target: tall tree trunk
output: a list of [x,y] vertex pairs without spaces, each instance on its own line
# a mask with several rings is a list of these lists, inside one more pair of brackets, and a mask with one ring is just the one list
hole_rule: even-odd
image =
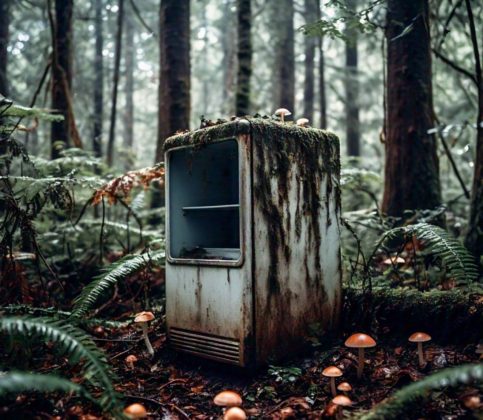
[[470,216],[468,232],[465,239],[465,245],[479,260],[483,254],[483,66],[480,51],[483,46],[478,46],[478,38],[475,20],[470,0],[465,0],[465,4],[468,16],[474,59],[475,75],[475,79],[478,91],[477,139],[476,144],[476,152],[470,210]]
[[104,80],[103,57],[104,40],[103,31],[103,0],[95,0],[95,48],[94,71],[94,112],[93,143],[93,147],[94,155],[99,158],[102,157],[102,143],[103,125],[104,103]]
[[110,124],[107,153],[107,165],[112,166],[114,155],[115,132],[117,109],[117,104],[118,90],[120,71],[120,66],[122,47],[122,38],[124,14],[124,0],[119,0],[119,6],[117,23],[117,27],[115,47],[115,57],[113,81],[113,88],[111,108]]
[[[317,38],[313,36],[305,36],[304,41],[304,53],[305,57],[304,64],[305,75],[304,84],[304,100],[303,102],[304,108],[303,112],[305,117],[313,124],[314,112],[314,93],[315,89],[314,70],[315,53],[317,44]],[[306,25],[316,20],[318,13],[318,0],[305,0],[304,7],[304,17]]]
[[[73,120],[71,91],[72,81],[72,34],[73,0],[55,0],[55,21],[50,24],[54,26],[53,35],[53,54],[52,77],[51,85],[52,89],[52,108],[56,110],[64,116],[64,120],[59,122],[53,122],[51,132],[51,141],[52,145],[51,154],[53,159],[58,158],[62,148],[71,146],[72,139],[72,128],[75,123]],[[64,146],[59,148],[56,142],[63,142]]]
[[223,35],[221,38],[223,54],[222,71],[223,69],[223,90],[222,95],[223,101],[222,112],[226,115],[232,115],[235,111],[235,104],[234,97],[237,56],[237,24],[236,26],[237,15],[232,10],[233,5],[235,4],[235,0],[227,0],[224,5],[223,14],[220,24],[220,30]]
[[190,109],[191,105],[190,98],[190,0],[161,0],[160,15],[160,77],[159,92],[158,135],[155,162],[163,161],[163,149],[165,139],[179,130],[189,129]]
[[[404,210],[433,209],[441,204],[441,195],[439,177],[439,167],[434,136],[428,135],[427,130],[433,127],[430,35],[429,26],[428,0],[388,0],[386,35],[388,48],[387,61],[387,127],[384,193],[382,207],[387,215],[403,217]],[[412,30],[403,32],[411,24]]]
[[[133,102],[134,86],[135,49],[134,44],[134,23],[132,14],[129,12],[126,16],[125,51],[125,94],[126,100],[124,120],[124,146],[128,153],[132,152],[133,144],[134,122],[134,106]],[[130,164],[128,159],[126,169],[129,169]]]
[[7,97],[9,94],[7,72],[8,54],[7,49],[9,41],[10,8],[10,0],[1,0],[0,3],[0,94],[1,94]]
[[281,107],[288,108],[294,115],[295,107],[295,69],[294,46],[294,9],[293,0],[280,0],[276,2],[270,2],[272,9],[272,15],[275,56],[273,72],[274,78],[273,101],[274,109]]
[[[327,110],[326,95],[325,72],[324,45],[324,39],[322,35],[319,39],[319,96],[320,118],[320,128],[325,129],[327,128]],[[318,18],[320,19],[322,15],[322,7],[321,0],[317,0],[318,8]]]
[[[347,152],[348,156],[360,156],[360,132],[359,109],[358,56],[358,29],[350,26],[345,27],[346,44],[345,51],[346,56],[345,79],[346,101],[345,100],[346,122],[346,132]],[[357,7],[357,0],[347,0],[347,6],[351,11],[355,12]]]
[[238,34],[238,66],[237,77],[236,100],[236,115],[241,116],[250,114],[250,83],[252,68],[251,21],[251,0],[237,0]]

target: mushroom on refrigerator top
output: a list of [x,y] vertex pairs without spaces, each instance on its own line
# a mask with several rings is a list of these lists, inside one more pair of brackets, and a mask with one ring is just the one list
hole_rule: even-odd
[[302,127],[308,127],[309,125],[309,119],[305,118],[300,118],[296,121],[296,125]]
[[135,323],[139,323],[142,327],[143,337],[149,354],[152,356],[154,355],[154,351],[150,342],[148,335],[147,327],[147,323],[155,318],[153,313],[148,311],[144,311],[137,314],[136,315],[134,321]]
[[420,366],[424,366],[425,362],[424,354],[423,349],[423,343],[431,340],[431,336],[423,332],[416,332],[411,335],[408,339],[408,341],[412,342],[417,343],[417,349],[418,353],[419,363]]
[[357,375],[359,379],[362,375],[364,364],[364,349],[376,346],[376,342],[373,338],[366,334],[360,333],[355,333],[348,338],[345,342],[345,346],[351,348],[358,348],[358,366]]
[[223,419],[226,420],[245,420],[247,417],[245,411],[238,407],[230,407],[225,413]]
[[242,399],[240,395],[233,391],[223,391],[221,392],[215,396],[214,400],[213,400],[216,405],[221,406],[227,407],[240,406],[242,403]]
[[341,370],[335,366],[329,366],[323,370],[322,375],[330,378],[330,386],[332,394],[335,398],[336,395],[335,378],[335,377],[339,377],[343,374]]
[[288,109],[284,108],[280,108],[275,111],[275,115],[280,117],[282,123],[284,123],[284,119],[286,115],[287,116],[291,115],[291,113]]
[[138,403],[134,403],[124,409],[124,414],[128,417],[132,419],[137,419],[144,418],[147,416],[147,412],[143,405],[142,405]]

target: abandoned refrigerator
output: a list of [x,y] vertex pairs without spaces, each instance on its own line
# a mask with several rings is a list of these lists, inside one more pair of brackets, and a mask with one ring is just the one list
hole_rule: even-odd
[[325,131],[282,123],[268,119],[253,118],[229,122],[171,137],[165,143],[167,224],[166,315],[170,345],[178,351],[244,367],[254,366],[292,354],[300,348],[309,326],[316,323],[324,330],[336,326],[341,302],[341,269],[339,235],[340,192],[339,187],[339,142],[336,136]]

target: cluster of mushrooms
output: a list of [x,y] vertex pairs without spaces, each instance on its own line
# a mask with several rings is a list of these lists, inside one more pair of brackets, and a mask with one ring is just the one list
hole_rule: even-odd
[[[285,117],[288,116],[292,115],[292,114],[288,109],[284,108],[278,108],[273,114],[280,118],[281,123],[285,123]],[[296,125],[300,127],[305,127],[305,128],[309,127],[309,119],[305,118],[300,118],[296,120]]]

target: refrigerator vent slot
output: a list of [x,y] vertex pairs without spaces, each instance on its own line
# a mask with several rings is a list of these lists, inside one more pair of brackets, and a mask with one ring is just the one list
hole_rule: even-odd
[[169,337],[172,347],[176,350],[206,358],[213,360],[237,365],[241,365],[240,358],[240,345],[239,341],[229,338],[217,336],[176,328],[169,329]]

